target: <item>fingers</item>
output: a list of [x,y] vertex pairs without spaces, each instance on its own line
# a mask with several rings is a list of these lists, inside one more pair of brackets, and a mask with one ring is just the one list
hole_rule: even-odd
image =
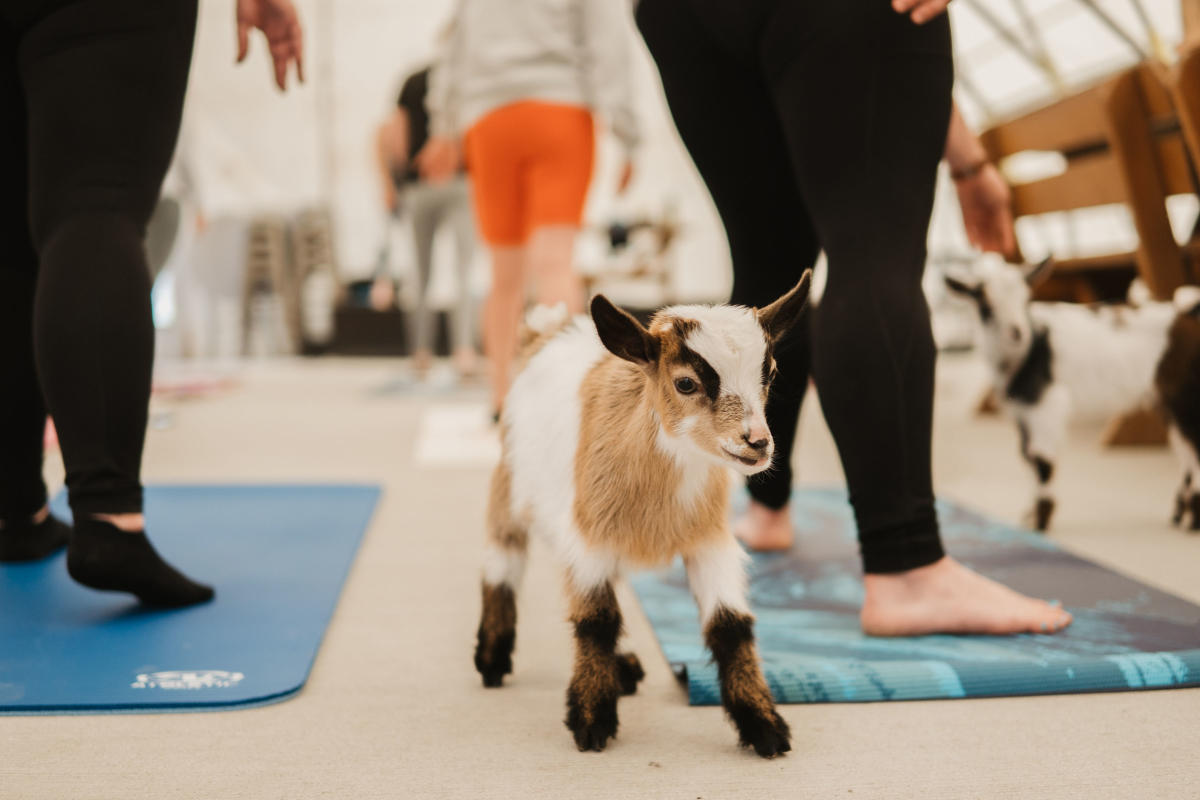
[[236,63],[241,63],[246,57],[248,53],[249,41],[249,34],[251,29],[251,25],[239,19],[237,25],[237,41],[238,47]]
[[950,0],[893,0],[892,5],[895,11],[902,14],[911,12],[911,17],[914,23],[923,24],[944,12]]
[[303,38],[302,29],[297,18],[292,20],[292,40],[294,44],[294,58],[296,63],[297,81],[302,84],[305,82],[303,63]]

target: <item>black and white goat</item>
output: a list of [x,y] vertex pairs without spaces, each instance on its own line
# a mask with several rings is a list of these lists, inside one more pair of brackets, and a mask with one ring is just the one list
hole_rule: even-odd
[[660,311],[646,327],[599,295],[591,302],[591,319],[553,320],[539,308],[528,321],[541,335],[525,339],[524,366],[513,382],[502,413],[502,458],[494,473],[489,506],[482,612],[474,661],[486,687],[499,686],[512,667],[516,615],[515,594],[523,572],[530,533],[547,539],[563,566],[576,647],[574,673],[567,690],[567,725],[579,750],[602,750],[617,731],[617,697],[634,692],[643,673],[636,656],[615,650],[623,622],[611,584],[624,567],[661,565],[682,555],[706,639],[718,669],[723,703],[744,744],[767,758],[790,750],[790,729],[777,711],[759,664],[748,601],[743,551],[731,534],[728,518],[731,469],[747,476],[769,468],[774,448],[763,410],[774,369],[773,344],[799,320],[808,298],[809,272],[792,291],[763,310],[726,306],[673,306]]
[[1037,490],[1029,521],[1039,530],[1047,529],[1056,505],[1051,486],[1059,452],[1071,415],[1109,416],[1139,408],[1163,407],[1172,418],[1171,438],[1184,466],[1184,486],[1177,501],[1193,512],[1193,527],[1200,526],[1200,499],[1191,487],[1191,474],[1200,482],[1196,454],[1200,441],[1200,392],[1200,335],[1194,329],[1195,288],[1180,289],[1175,303],[1143,302],[1136,305],[1086,306],[1072,303],[1030,302],[1031,288],[1053,268],[1049,260],[1033,266],[1015,266],[991,255],[980,258],[971,280],[946,276],[948,289],[973,301],[980,320],[980,347],[992,370],[996,393],[1018,425],[1021,452],[1036,474]]

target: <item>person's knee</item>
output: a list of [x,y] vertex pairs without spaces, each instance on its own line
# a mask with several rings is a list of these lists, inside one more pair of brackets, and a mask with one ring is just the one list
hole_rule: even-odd
[[75,282],[83,284],[100,282],[108,286],[126,286],[149,292],[150,278],[143,244],[144,228],[127,215],[105,211],[84,211],[67,216],[42,226],[36,243],[39,255],[41,283],[66,273]]

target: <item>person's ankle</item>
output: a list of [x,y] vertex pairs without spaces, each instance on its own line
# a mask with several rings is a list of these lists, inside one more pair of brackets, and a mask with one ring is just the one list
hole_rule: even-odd
[[92,514],[91,516],[96,519],[107,523],[120,530],[127,533],[138,533],[144,531],[145,527],[144,514],[138,513],[100,514]]
[[[28,517],[18,516],[13,519],[13,523],[21,528],[27,519],[29,525],[35,526],[40,525],[48,519],[50,512],[48,503]],[[0,529],[5,528],[5,522],[4,518],[0,517]]]

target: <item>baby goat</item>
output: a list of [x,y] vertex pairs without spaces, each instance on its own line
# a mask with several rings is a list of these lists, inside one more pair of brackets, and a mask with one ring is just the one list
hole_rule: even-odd
[[[1055,507],[1051,486],[1057,456],[1073,409],[1091,415],[1112,415],[1135,409],[1174,404],[1180,410],[1171,412],[1181,422],[1173,427],[1172,439],[1195,460],[1195,448],[1200,442],[1200,415],[1192,409],[1199,398],[1190,393],[1197,385],[1198,356],[1178,353],[1167,369],[1167,380],[1190,381],[1191,390],[1168,390],[1169,397],[1156,388],[1155,371],[1168,352],[1167,333],[1177,312],[1171,303],[1149,302],[1135,306],[1086,306],[1070,303],[1030,302],[1031,287],[1052,268],[1049,260],[1024,269],[990,256],[983,258],[975,279],[966,282],[947,275],[946,284],[953,292],[973,300],[981,323],[981,348],[992,369],[996,391],[1018,426],[1021,452],[1034,471],[1038,485],[1031,521],[1038,530],[1047,529]],[[1181,321],[1180,346],[1193,339],[1189,324]],[[1186,484],[1182,496],[1200,512],[1200,497],[1193,501]],[[1200,352],[1200,339],[1191,345]],[[1196,425],[1191,432],[1184,424]]]
[[748,602],[743,552],[727,524],[731,467],[745,476],[761,472],[771,465],[774,445],[763,410],[774,369],[773,346],[800,318],[807,302],[810,272],[787,294],[763,309],[723,306],[673,306],[658,312],[647,328],[601,295],[592,299],[590,316],[547,331],[546,314],[531,315],[530,325],[543,327],[542,335],[526,345],[527,361],[511,387],[502,415],[502,458],[493,475],[489,508],[482,613],[474,662],[485,686],[496,687],[510,671],[515,634],[515,593],[523,573],[529,534],[547,539],[565,568],[565,582],[576,647],[574,673],[568,688],[566,722],[580,751],[602,750],[618,729],[617,696],[634,692],[643,672],[635,655],[615,651],[623,620],[611,584],[623,567],[659,566],[682,554],[706,639],[718,668],[723,703],[744,744],[767,758],[790,750],[788,726],[777,712],[759,665]]

